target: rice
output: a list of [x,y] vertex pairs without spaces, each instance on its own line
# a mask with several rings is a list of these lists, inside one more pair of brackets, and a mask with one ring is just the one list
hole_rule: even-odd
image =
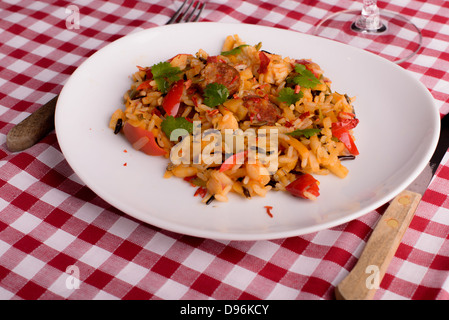
[[[130,89],[124,94],[124,105],[112,114],[109,127],[116,132],[119,124],[133,147],[148,153],[147,141],[153,136],[156,144],[150,154],[156,151],[170,161],[164,174],[165,178],[174,177],[186,180],[198,188],[205,191],[202,202],[209,204],[213,199],[223,202],[229,201],[228,194],[233,193],[249,199],[253,196],[265,197],[269,191],[288,191],[297,196],[314,200],[318,197],[318,181],[307,185],[299,195],[292,191],[292,184],[308,175],[323,175],[332,174],[344,179],[349,171],[340,161],[339,157],[350,154],[359,155],[355,146],[353,129],[358,123],[352,104],[355,98],[331,90],[331,82],[317,63],[307,59],[297,59],[261,51],[261,43],[249,46],[236,35],[226,37],[219,55],[212,55],[200,48],[196,54],[180,54],[160,64],[177,73],[159,77],[153,73],[158,66],[140,67],[131,77]],[[177,141],[171,141],[166,126],[174,126],[179,129],[191,128],[183,137],[186,148]],[[182,82],[182,92],[175,102],[176,114],[170,114],[166,108],[177,81]],[[134,141],[126,134],[124,126],[144,129],[149,135]],[[212,105],[207,80],[220,88],[216,93],[226,92],[217,105]],[[174,150],[185,152],[187,163],[175,164],[182,157],[170,157]],[[207,150],[212,150],[211,157],[203,157]],[[161,87],[161,79],[166,82],[166,88]],[[264,146],[255,145],[262,141],[266,142]],[[169,125],[171,115],[176,119]],[[275,133],[275,141],[268,139]],[[229,140],[229,131],[233,136]]]

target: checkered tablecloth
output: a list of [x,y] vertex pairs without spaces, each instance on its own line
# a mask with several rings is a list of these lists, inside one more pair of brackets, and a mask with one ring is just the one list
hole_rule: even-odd
[[[8,130],[57,94],[76,67],[96,51],[112,41],[137,30],[163,25],[177,8],[181,1],[156,0],[148,1],[119,0],[107,1],[78,0],[68,1],[1,0],[0,8],[0,299],[213,299],[226,300],[249,299],[334,299],[334,287],[345,277],[355,264],[376,222],[384,210],[380,208],[344,225],[302,236],[266,241],[216,241],[177,234],[142,223],[117,210],[94,194],[75,174],[61,154],[54,131],[27,151],[12,153],[6,149],[5,141]],[[449,157],[447,153],[421,203],[391,263],[374,299],[449,299]],[[424,84],[433,95],[442,115],[449,112],[449,0],[395,0],[378,2],[378,7],[405,14],[422,30],[423,46],[419,54],[401,65]],[[209,0],[202,16],[203,21],[259,24],[310,33],[318,21],[332,12],[350,8],[360,8],[362,1],[328,0],[321,1]],[[79,9],[79,28],[69,28],[66,24],[72,4]]]

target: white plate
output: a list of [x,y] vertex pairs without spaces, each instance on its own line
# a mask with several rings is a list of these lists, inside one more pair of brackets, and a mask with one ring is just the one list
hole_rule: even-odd
[[[314,232],[353,220],[383,205],[408,186],[423,169],[435,149],[439,134],[439,113],[431,95],[423,85],[402,68],[370,53],[332,41],[290,31],[254,25],[211,23],[207,22],[165,26],[141,31],[119,39],[95,53],[76,70],[64,87],[58,100],[55,119],[57,135],[61,149],[71,167],[83,182],[102,198],[120,210],[142,221],[167,230],[199,237],[233,240],[252,240],[282,238]],[[360,122],[355,131],[360,156],[355,160],[343,163],[349,168],[349,175],[344,179],[328,176],[319,176],[321,196],[315,201],[302,200],[280,192],[271,192],[267,197],[248,200],[235,196],[227,203],[213,202],[209,205],[201,204],[199,197],[192,197],[195,189],[180,179],[162,179],[167,160],[161,157],[150,157],[133,149],[121,135],[114,135],[108,125],[112,112],[122,106],[122,95],[130,86],[130,75],[135,72],[137,66],[148,66],[167,59],[179,53],[196,53],[200,48],[213,55],[219,53],[225,36],[237,34],[248,44],[256,44],[261,41],[265,50],[294,58],[310,58],[319,64],[333,83],[333,90],[357,97],[355,108]],[[273,206],[271,219],[264,209],[266,205]]]

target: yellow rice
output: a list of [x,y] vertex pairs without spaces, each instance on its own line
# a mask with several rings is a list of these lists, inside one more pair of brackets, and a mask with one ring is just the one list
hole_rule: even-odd
[[[202,132],[213,127],[222,132],[226,129],[278,129],[278,151],[277,156],[278,166],[275,172],[268,173],[268,165],[258,160],[253,164],[243,163],[223,172],[219,172],[220,164],[195,163],[174,165],[170,161],[170,151],[178,141],[171,141],[160,128],[165,116],[153,111],[161,108],[165,96],[158,90],[155,80],[150,82],[150,87],[137,93],[138,98],[131,99],[130,93],[145,81],[145,71],[142,67],[132,75],[132,83],[129,90],[124,94],[124,106],[112,113],[109,127],[115,130],[118,119],[153,132],[160,147],[167,151],[166,156],[168,163],[164,177],[174,177],[182,178],[195,177],[196,186],[204,188],[207,192],[202,201],[207,202],[212,195],[218,201],[228,201],[228,193],[235,193],[247,198],[254,196],[264,196],[271,190],[285,190],[286,186],[297,178],[298,173],[307,173],[315,175],[333,174],[344,179],[349,171],[340,161],[339,156],[347,155],[348,151],[343,143],[333,137],[331,127],[338,119],[340,113],[354,113],[352,103],[354,99],[331,90],[331,81],[323,76],[323,71],[318,64],[311,61],[307,61],[307,68],[315,73],[321,82],[313,88],[300,87],[303,97],[294,104],[289,105],[276,99],[280,91],[287,86],[286,78],[294,69],[295,59],[274,54],[266,53],[270,60],[266,73],[259,74],[260,58],[259,60],[260,45],[249,45],[241,48],[240,53],[233,55],[218,55],[219,59],[229,64],[239,71],[240,85],[237,92],[216,108],[208,107],[201,98],[195,102],[185,89],[181,98],[181,102],[185,108],[181,116],[185,117],[193,113],[190,120],[200,121]],[[242,98],[250,94],[255,95],[265,95],[281,110],[281,117],[272,125],[260,125],[255,128],[247,116],[248,112]],[[183,72],[182,76],[188,80],[198,76],[204,66],[209,54],[200,48],[195,55],[180,55],[170,61],[171,65],[179,67]],[[245,44],[237,34],[226,38],[221,49],[227,51]],[[320,129],[320,133],[309,138],[290,136],[290,132],[311,128]],[[210,141],[201,141],[201,150],[207,147]],[[223,142],[223,151],[227,147]]]

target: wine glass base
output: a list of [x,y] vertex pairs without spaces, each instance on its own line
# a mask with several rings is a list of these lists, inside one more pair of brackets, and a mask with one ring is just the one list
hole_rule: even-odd
[[351,30],[357,32],[365,32],[373,34],[381,34],[385,32],[387,30],[386,25],[385,26],[382,22],[378,28],[366,30],[362,28],[358,27],[356,22],[353,22],[351,25]]
[[370,30],[364,30],[357,26],[356,22],[361,14],[361,10],[347,10],[335,13],[320,22],[316,27],[314,31],[314,35],[334,40],[354,46],[371,52],[381,56],[395,63],[400,63],[405,61],[417,53],[421,46],[422,40],[422,36],[420,30],[409,20],[399,14],[380,9],[380,20],[381,24],[378,28]]

